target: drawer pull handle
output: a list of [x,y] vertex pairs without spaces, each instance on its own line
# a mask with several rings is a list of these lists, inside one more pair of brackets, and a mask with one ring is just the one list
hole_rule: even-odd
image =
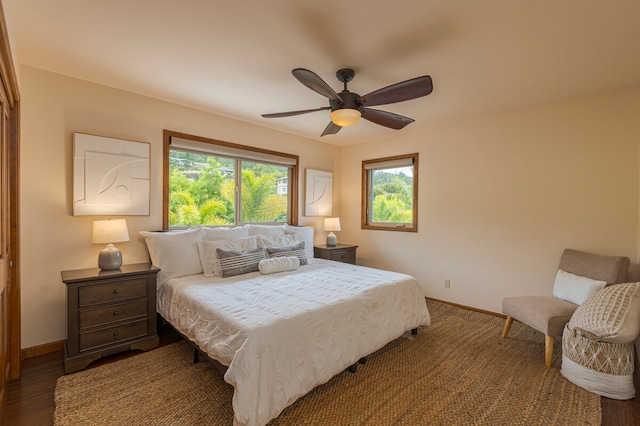
[[116,316],[120,315],[119,314],[119,311],[115,310],[117,311],[114,311],[113,315]]
[[118,289],[114,289],[113,292],[113,294],[119,294],[119,290]]
[[117,331],[116,330],[113,334],[114,338],[115,337],[119,336],[119,332]]

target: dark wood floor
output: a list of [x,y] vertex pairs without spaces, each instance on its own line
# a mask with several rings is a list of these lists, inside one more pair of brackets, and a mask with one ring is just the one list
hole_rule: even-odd
[[[2,413],[2,425],[17,426],[52,425],[55,406],[53,397],[57,379],[64,374],[63,357],[61,351],[28,359],[23,362],[22,378],[10,384],[7,401]],[[618,401],[601,397],[602,415],[602,424],[606,426],[617,426],[640,425],[640,394],[634,400],[624,401]],[[163,326],[160,335],[160,347],[179,341],[183,338],[169,326]],[[91,368],[141,353],[136,351],[115,355],[91,364]],[[639,389],[637,382],[635,389]]]

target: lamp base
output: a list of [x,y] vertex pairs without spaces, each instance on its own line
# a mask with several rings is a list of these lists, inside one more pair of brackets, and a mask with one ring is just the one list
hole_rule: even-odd
[[330,232],[327,237],[326,244],[329,247],[335,247],[337,244],[337,236],[331,232]]
[[101,270],[115,270],[120,268],[122,264],[122,255],[121,251],[112,244],[108,244],[104,249],[100,251],[98,261],[98,265]]

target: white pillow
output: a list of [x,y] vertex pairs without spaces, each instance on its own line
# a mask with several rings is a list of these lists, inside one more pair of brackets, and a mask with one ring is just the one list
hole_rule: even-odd
[[305,244],[306,258],[314,258],[314,226],[290,226],[285,223],[285,233],[290,234],[294,234],[298,235]]
[[161,232],[139,231],[139,233],[145,240],[153,265],[161,269],[157,276],[157,286],[159,287],[167,280],[171,278],[202,273],[202,267],[198,256],[197,243],[202,241],[202,226],[199,225],[186,230]]
[[197,244],[197,251],[203,274],[208,278],[215,277],[222,277],[223,275],[217,250],[219,248],[225,250],[237,250],[241,251],[254,249],[258,247],[256,236],[250,237],[212,241],[202,241]]
[[605,281],[595,280],[585,277],[572,274],[562,270],[558,270],[555,281],[553,291],[553,297],[573,303],[580,306],[586,299],[597,291],[605,287],[607,283]]
[[278,257],[261,260],[258,265],[258,269],[262,275],[269,274],[294,270],[298,269],[300,265],[300,260],[294,256],[288,257]]
[[238,238],[249,237],[249,233],[247,228],[243,226],[237,227],[203,227],[203,240],[207,241],[222,240]]
[[248,230],[250,236],[259,235],[257,234],[268,235],[285,235],[285,229],[284,225],[264,225],[248,224],[243,226]]
[[258,246],[264,248],[274,248],[290,246],[303,241],[296,234],[286,235],[267,235],[257,234],[256,237]]

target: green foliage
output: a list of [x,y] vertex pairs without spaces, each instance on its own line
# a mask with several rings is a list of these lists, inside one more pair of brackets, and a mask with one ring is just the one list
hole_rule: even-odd
[[227,211],[226,200],[214,199],[210,199],[200,206],[199,211],[200,222],[205,225],[212,226],[233,224],[228,220]]
[[390,198],[383,196],[379,196],[375,198],[373,205],[373,211],[374,213],[373,222],[386,223],[412,223],[412,210],[407,208],[405,203],[400,202],[398,199]]
[[372,222],[383,223],[412,223],[413,219],[413,178],[401,172],[394,173],[378,170],[372,173],[372,184],[373,196],[372,211],[373,213]]
[[[202,224],[211,226],[222,225],[230,225],[235,223],[235,160],[205,155],[171,151],[170,157],[169,220],[170,227]],[[287,195],[277,195],[276,181],[280,177],[286,177],[288,173],[286,168],[251,162],[242,162],[241,204],[242,222],[283,222],[287,220]]]
[[276,179],[273,175],[267,174],[258,176],[251,170],[243,169],[242,174],[242,222],[273,222],[284,213],[286,218],[287,202],[286,197],[275,194],[276,186]]

